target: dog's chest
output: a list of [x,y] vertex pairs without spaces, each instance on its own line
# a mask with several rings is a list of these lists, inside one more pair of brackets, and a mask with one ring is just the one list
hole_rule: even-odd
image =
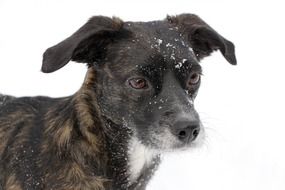
[[143,171],[147,168],[148,168],[152,165],[156,164],[154,160],[157,155],[158,157],[158,152],[150,149],[148,148],[140,142],[139,141],[138,139],[134,138],[130,141],[128,149],[128,162],[129,182],[133,183],[137,182],[139,177],[141,176]]

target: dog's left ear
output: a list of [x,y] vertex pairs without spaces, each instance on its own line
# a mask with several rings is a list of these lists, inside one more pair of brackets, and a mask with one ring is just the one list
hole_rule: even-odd
[[53,72],[61,68],[67,64],[70,60],[78,62],[87,63],[90,65],[103,59],[106,53],[107,46],[119,39],[128,36],[129,32],[123,29],[123,21],[117,18],[112,18],[100,16],[94,16],[84,25],[76,32],[72,35],[66,39],[54,46],[47,49],[43,55],[42,72],[47,73]]
[[216,50],[220,50],[222,54],[229,63],[235,66],[237,63],[235,55],[235,49],[234,44],[226,39],[220,35],[199,17],[193,14],[182,14],[174,17],[168,16],[167,21],[178,26],[182,33],[187,35],[189,41],[198,60],[200,60],[204,57],[209,56],[212,52]]

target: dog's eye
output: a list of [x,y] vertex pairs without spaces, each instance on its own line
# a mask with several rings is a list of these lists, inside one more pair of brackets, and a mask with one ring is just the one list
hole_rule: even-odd
[[129,80],[129,84],[132,88],[139,89],[143,89],[148,87],[147,81],[145,79],[141,78],[133,78]]
[[198,83],[199,83],[200,79],[200,74],[198,73],[192,73],[189,77],[188,81],[188,85],[194,85]]

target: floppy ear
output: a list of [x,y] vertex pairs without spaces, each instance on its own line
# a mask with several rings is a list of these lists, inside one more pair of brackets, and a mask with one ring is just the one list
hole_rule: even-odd
[[191,14],[182,14],[177,16],[173,17],[168,16],[167,19],[169,22],[175,24],[179,26],[180,30],[187,35],[194,52],[198,60],[200,60],[204,57],[209,56],[212,52],[216,50],[220,50],[225,59],[232,65],[236,65],[237,63],[235,55],[235,49],[234,44],[226,39],[220,35],[200,18],[198,16]]
[[120,19],[116,18],[111,18],[100,16],[93,17],[75,33],[66,39],[54,46],[47,49],[43,55],[42,72],[47,73],[53,72],[61,68],[67,64],[71,60],[78,62],[82,62],[91,64],[103,58],[106,52],[106,46],[111,43],[114,42],[117,36],[122,37],[122,35],[118,35],[123,32],[123,23]]

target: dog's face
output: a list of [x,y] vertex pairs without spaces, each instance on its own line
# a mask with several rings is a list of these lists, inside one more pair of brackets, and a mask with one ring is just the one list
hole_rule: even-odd
[[104,115],[116,122],[127,126],[133,130],[135,136],[144,144],[155,149],[170,149],[184,146],[188,144],[196,138],[200,130],[200,123],[198,115],[194,108],[193,101],[197,93],[200,83],[201,68],[189,43],[180,35],[177,29],[164,22],[157,22],[150,26],[144,23],[136,24],[130,23],[125,27],[135,35],[126,40],[120,41],[112,46],[109,50],[117,55],[106,55],[105,62],[102,67],[98,67],[99,83],[102,84],[102,93],[99,100],[99,104],[103,111]]
[[98,103],[102,114],[114,123],[127,127],[132,131],[132,135],[147,147],[158,150],[171,150],[175,148],[187,147],[192,144],[202,131],[199,116],[194,107],[194,100],[197,94],[201,81],[201,68],[199,60],[213,51],[219,49],[227,60],[232,64],[236,63],[233,44],[222,37],[195,15],[182,15],[175,17],[170,17],[164,21],[137,23],[117,21],[104,17],[94,17],[70,38],[51,48],[44,54],[43,72],[51,72],[63,66],[70,60],[87,63],[91,67],[95,67],[96,71],[96,89],[98,97]]

